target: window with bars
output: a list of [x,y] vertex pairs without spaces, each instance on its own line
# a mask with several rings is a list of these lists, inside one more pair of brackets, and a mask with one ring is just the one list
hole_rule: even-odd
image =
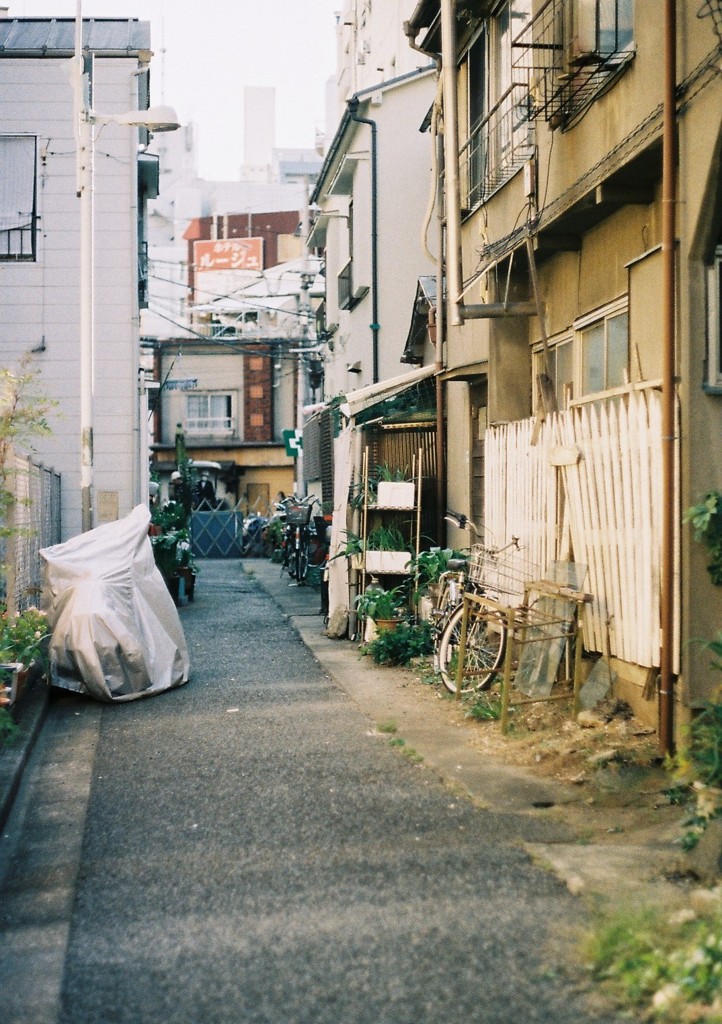
[[611,79],[625,68],[634,54],[634,0],[547,0],[514,39],[512,45],[514,74],[517,79],[525,78],[528,83],[530,116],[543,117],[553,128],[564,127],[574,121],[607,87]]
[[527,80],[515,78],[512,62],[512,40],[521,31],[531,15],[531,0],[505,0],[479,28],[466,53],[467,89],[467,137],[460,153],[460,170],[465,208],[472,211],[514,174],[533,153],[533,130],[529,117]]
[[37,141],[34,136],[0,135],[0,261],[34,261],[36,257],[36,222],[37,216],[36,161]]

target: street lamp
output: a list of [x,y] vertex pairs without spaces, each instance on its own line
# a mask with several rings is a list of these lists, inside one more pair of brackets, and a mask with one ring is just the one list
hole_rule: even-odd
[[76,135],[77,173],[77,195],[80,201],[80,435],[81,458],[80,475],[81,499],[81,529],[85,532],[93,528],[93,407],[95,330],[94,307],[94,138],[93,129],[95,125],[117,124],[132,127],[143,127],[152,132],[174,131],[180,127],[175,111],[169,106],[151,107],[145,110],[134,110],[115,115],[101,114],[92,109],[92,54],[83,54],[81,0],[77,0],[75,28],[75,52],[71,67],[71,78],[74,94],[74,116]]

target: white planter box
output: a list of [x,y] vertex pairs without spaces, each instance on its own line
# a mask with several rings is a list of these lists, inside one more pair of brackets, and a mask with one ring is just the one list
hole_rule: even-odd
[[413,482],[397,482],[381,481],[378,483],[377,496],[377,506],[391,508],[414,508],[415,487]]
[[411,555],[406,551],[366,551],[366,571],[370,573],[387,573],[406,574],[409,572],[408,565],[411,559]]

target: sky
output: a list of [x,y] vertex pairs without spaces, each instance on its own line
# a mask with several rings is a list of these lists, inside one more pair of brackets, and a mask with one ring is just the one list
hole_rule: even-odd
[[[135,17],[151,22],[151,44],[155,55],[151,65],[151,102],[174,105],[182,123],[192,122],[197,126],[199,176],[213,180],[235,180],[243,160],[243,91],[247,86],[274,86],[276,90],[276,146],[282,148],[314,148],[316,128],[325,129],[326,83],[336,70],[336,13],[342,5],[341,0],[82,0],[82,17]],[[76,17],[77,0],[4,0],[11,17]]]

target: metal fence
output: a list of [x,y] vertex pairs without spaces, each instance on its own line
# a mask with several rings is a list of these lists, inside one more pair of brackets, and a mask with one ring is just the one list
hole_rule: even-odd
[[61,479],[59,474],[27,458],[11,452],[7,460],[5,485],[12,495],[5,517],[0,544],[0,601],[13,613],[38,604],[42,586],[42,569],[39,549],[60,542],[60,519]]

